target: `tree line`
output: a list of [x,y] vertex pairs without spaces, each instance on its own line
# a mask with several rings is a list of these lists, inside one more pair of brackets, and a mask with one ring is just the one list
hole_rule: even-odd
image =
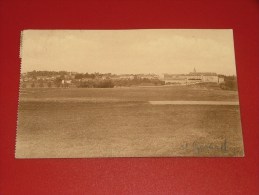
[[224,82],[220,84],[220,88],[224,90],[230,90],[237,91],[238,87],[237,82],[237,77],[235,75],[231,76],[219,75],[224,78]]

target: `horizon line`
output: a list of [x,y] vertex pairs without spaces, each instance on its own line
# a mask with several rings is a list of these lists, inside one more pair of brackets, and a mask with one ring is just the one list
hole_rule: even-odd
[[[85,73],[92,74],[98,73],[101,74],[108,74],[121,75],[125,74],[130,75],[147,74],[163,75],[166,74],[186,74],[193,73],[193,71],[191,71],[187,73],[170,73],[172,72],[157,73],[152,72],[146,73],[120,73],[104,72],[106,73],[100,72],[86,72],[74,71],[60,70],[56,71],[58,70],[32,70],[30,71],[26,71],[22,72],[22,71],[20,72],[21,74],[35,71],[42,72],[46,71],[47,72],[66,72],[70,73],[87,74]],[[232,75],[236,76],[237,75],[236,73],[232,74],[220,73],[214,72],[210,72],[198,71],[195,73],[216,73],[217,75],[234,76]]]

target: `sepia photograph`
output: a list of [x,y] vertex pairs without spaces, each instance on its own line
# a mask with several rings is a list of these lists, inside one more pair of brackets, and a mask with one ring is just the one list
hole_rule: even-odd
[[25,30],[21,32],[20,51],[21,67],[15,157],[19,159],[32,158],[92,158],[115,157],[243,157],[244,153],[235,58],[233,30],[229,29],[133,29],[131,30]]

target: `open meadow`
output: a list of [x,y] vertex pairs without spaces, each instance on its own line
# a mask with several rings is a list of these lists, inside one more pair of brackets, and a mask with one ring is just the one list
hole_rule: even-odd
[[182,156],[243,156],[243,145],[239,106],[235,105],[175,105],[151,104],[150,101],[191,101],[238,102],[237,91],[231,91],[190,86],[163,86],[159,87],[134,87],[112,88],[33,88],[21,89],[19,106],[16,151],[16,158],[40,158],[117,157],[149,157],[154,156],[159,157]]

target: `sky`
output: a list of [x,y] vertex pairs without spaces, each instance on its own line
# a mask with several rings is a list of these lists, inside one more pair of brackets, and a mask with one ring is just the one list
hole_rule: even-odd
[[60,71],[69,71],[85,73],[95,73],[93,72],[120,74],[147,74],[151,73],[160,74],[167,73],[178,74],[185,74],[191,72],[195,68],[197,72],[215,72],[219,74],[232,75],[236,75],[236,70],[234,52],[233,33],[232,29],[149,29],[143,30],[140,29],[136,30],[24,30],[21,35],[21,51],[20,55],[21,59],[21,69],[22,73],[35,70]]

